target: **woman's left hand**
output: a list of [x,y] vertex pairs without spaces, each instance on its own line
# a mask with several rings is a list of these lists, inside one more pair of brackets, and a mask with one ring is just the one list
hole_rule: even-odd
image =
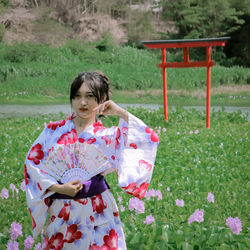
[[128,122],[128,112],[119,106],[111,100],[108,100],[101,104],[96,108],[97,113],[103,115],[116,115],[122,118],[126,121]]

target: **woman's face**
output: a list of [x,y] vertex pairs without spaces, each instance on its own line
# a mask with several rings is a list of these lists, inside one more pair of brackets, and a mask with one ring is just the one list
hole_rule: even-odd
[[94,109],[100,105],[97,102],[95,97],[88,86],[88,85],[83,83],[76,94],[76,95],[72,101],[72,106],[77,116],[84,119],[89,118],[95,118],[96,112]]

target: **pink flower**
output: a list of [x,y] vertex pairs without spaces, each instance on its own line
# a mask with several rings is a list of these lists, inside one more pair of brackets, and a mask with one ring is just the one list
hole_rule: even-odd
[[162,200],[162,194],[160,190],[156,190],[155,194],[159,197],[158,198],[157,200]]
[[168,193],[170,191],[170,187],[167,187],[166,191],[167,189]]
[[122,197],[118,196],[118,200],[120,204],[122,201]]
[[195,221],[200,223],[200,222],[204,221],[204,217],[203,219],[204,214],[202,210],[196,209],[194,213],[191,215],[190,216],[188,222],[188,224],[190,224]]
[[230,227],[233,233],[238,235],[240,232],[241,230],[242,232],[242,225],[240,220],[237,216],[236,218],[228,217],[226,221],[226,225]]
[[25,250],[27,250],[31,249],[34,243],[34,238],[33,240],[32,236],[29,235],[25,240],[24,242],[25,248]]
[[11,225],[11,230],[10,228],[11,233],[10,238],[12,240],[14,240],[18,238],[18,236],[22,236],[22,227],[19,223],[13,222]]
[[122,204],[120,207],[120,211],[123,212],[125,211],[125,208]]
[[41,248],[41,243],[40,242],[36,244],[35,249],[36,250],[40,250]]
[[177,132],[177,135],[180,135],[180,132]]
[[137,198],[130,198],[129,203],[129,210],[132,211],[133,211],[134,208],[137,214],[142,213],[146,212],[145,211],[144,202]]
[[152,215],[148,215],[147,217],[146,215],[146,218],[144,222],[144,223],[149,225],[150,224],[154,222],[155,220],[153,216]]
[[11,242],[8,242],[6,250],[19,250],[19,246],[18,242],[14,241],[15,242],[9,241]]
[[177,206],[184,207],[184,200],[182,200],[176,199],[175,201]]
[[193,134],[193,131],[191,129],[190,134]]
[[40,130],[42,128],[38,127],[37,126],[37,130]]
[[209,191],[207,198],[208,202],[210,202],[214,203],[214,195],[210,192]]
[[161,130],[165,133],[166,132],[166,128],[165,127]]
[[199,130],[197,130],[196,129],[195,134],[198,134],[199,132]]
[[22,180],[24,181],[20,184],[22,185],[20,186],[22,191],[25,191],[26,189],[25,180]]
[[13,194],[14,192],[15,190],[17,194],[19,191],[14,184],[11,183],[10,186],[9,186],[12,191]]
[[8,190],[9,189],[3,188],[1,192],[1,198],[3,199],[5,199],[3,198],[8,199],[9,195]]

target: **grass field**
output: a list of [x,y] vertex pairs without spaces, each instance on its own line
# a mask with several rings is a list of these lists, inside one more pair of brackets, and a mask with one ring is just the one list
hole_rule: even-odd
[[[110,79],[113,91],[113,97],[116,102],[143,103],[162,103],[162,79],[161,70],[157,66],[161,59],[160,51],[140,50],[130,47],[112,47],[108,42],[102,41],[98,43],[82,44],[74,42],[69,42],[65,46],[53,48],[46,45],[25,43],[12,45],[0,44],[0,104],[61,103],[68,103],[69,90],[71,82],[79,72],[93,70],[99,70],[104,72]],[[211,69],[211,85],[212,89],[211,94],[211,105],[221,105],[250,106],[250,92],[249,88],[250,80],[250,69],[236,66],[228,68],[217,65]],[[205,105],[205,97],[203,93],[206,91],[206,68],[188,68],[184,69],[167,69],[167,82],[169,105]],[[174,53],[167,53],[167,61],[174,61],[179,59]],[[97,49],[100,44],[105,47],[105,51],[101,51]],[[214,92],[219,89],[222,91]],[[226,89],[223,87],[231,87]]]
[[[152,180],[148,189],[158,190],[163,196],[144,198],[145,212],[138,214],[128,208],[129,200],[132,196],[127,195],[118,187],[116,176],[112,174],[106,177],[120,209],[123,205],[126,210],[121,209],[120,214],[124,227],[128,249],[234,249],[250,249],[249,230],[249,195],[248,191],[249,185],[249,123],[246,118],[241,116],[241,112],[229,113],[222,111],[211,113],[211,129],[205,129],[205,112],[193,110],[188,111],[178,107],[175,111],[170,109],[171,122],[166,123],[163,118],[162,110],[151,112],[141,109],[131,109],[130,112],[139,117],[159,134],[160,142]],[[9,197],[5,199],[0,197],[1,207],[0,249],[5,249],[10,237],[10,225],[14,220],[22,226],[22,236],[18,236],[19,248],[24,249],[24,241],[31,233],[31,221],[27,207],[24,193],[20,188],[23,178],[23,166],[25,157],[31,145],[41,132],[45,122],[65,118],[60,115],[56,116],[50,116],[15,118],[3,119],[0,124],[0,149],[1,153],[0,164],[0,193],[4,188],[8,189]],[[242,225],[242,229],[239,234],[234,234],[226,224],[227,217],[240,218]],[[204,215],[204,221],[188,223],[190,215],[194,213],[196,209],[202,210]],[[103,121],[105,126],[118,122],[117,118],[111,117]],[[152,215],[155,221],[148,225],[144,223],[147,215]],[[14,184],[19,191],[18,195],[10,190],[10,184]],[[210,191],[214,196],[214,202],[210,202],[206,199]],[[176,199],[185,201],[183,207],[176,205]],[[41,239],[35,241],[34,245]]]

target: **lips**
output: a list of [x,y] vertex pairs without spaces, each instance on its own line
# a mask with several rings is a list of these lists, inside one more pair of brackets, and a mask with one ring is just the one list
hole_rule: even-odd
[[87,111],[89,109],[85,108],[80,108],[81,111]]

